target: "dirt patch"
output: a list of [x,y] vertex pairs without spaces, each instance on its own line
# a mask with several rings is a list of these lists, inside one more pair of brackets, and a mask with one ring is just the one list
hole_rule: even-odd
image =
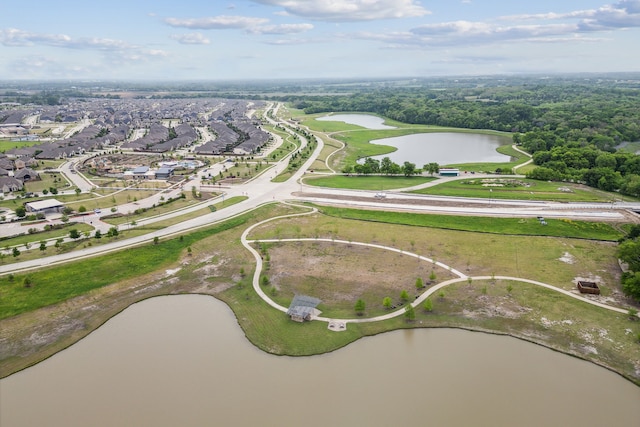
[[438,277],[442,280],[453,277],[452,273],[410,256],[375,248],[340,243],[324,242],[298,242],[275,244],[268,249],[270,268],[266,273],[270,278],[271,283],[285,296],[292,298],[294,294],[305,294],[321,299],[326,307],[352,307],[356,300],[362,298],[370,305],[380,305],[384,297],[388,296],[398,301],[400,293],[405,289],[414,299],[414,294],[419,294],[415,287],[416,278],[421,277],[425,283],[433,267]]

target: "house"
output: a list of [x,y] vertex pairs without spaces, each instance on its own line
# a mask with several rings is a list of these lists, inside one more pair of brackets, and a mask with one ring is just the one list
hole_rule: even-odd
[[34,167],[38,165],[38,161],[35,159],[31,157],[22,157],[15,160],[14,163],[16,169],[22,169],[28,167]]
[[22,168],[14,173],[14,177],[19,180],[24,181],[22,182],[33,180],[39,180],[40,178],[39,174],[35,170],[28,168]]
[[313,316],[318,316],[321,312],[315,308],[322,301],[313,297],[301,295],[295,295],[287,312],[291,319],[298,322],[302,322],[311,320]]
[[24,185],[23,182],[13,177],[0,177],[0,190],[4,193],[9,193],[23,190]]
[[133,169],[132,172],[133,177],[139,179],[144,179],[149,171],[149,167],[147,166],[140,166]]
[[173,176],[174,169],[169,167],[160,167],[155,173],[155,178],[158,179],[168,179],[172,176]]

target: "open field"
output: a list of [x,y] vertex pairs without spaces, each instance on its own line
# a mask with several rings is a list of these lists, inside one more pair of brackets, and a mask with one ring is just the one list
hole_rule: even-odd
[[382,191],[410,187],[432,181],[437,178],[418,176],[412,176],[408,177],[402,176],[377,176],[379,175],[359,176],[332,175],[330,176],[307,176],[304,180],[304,184],[322,187]]
[[632,200],[632,198],[615,193],[609,193],[579,184],[542,181],[519,178],[502,178],[498,176],[494,178],[476,178],[472,175],[465,174],[464,179],[449,181],[435,186],[413,191],[413,193],[435,195],[495,199],[538,200],[565,202],[610,202],[614,200]]

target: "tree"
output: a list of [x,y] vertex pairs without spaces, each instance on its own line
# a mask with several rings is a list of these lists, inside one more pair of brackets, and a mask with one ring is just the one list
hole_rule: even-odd
[[423,166],[423,170],[428,172],[429,174],[433,176],[434,174],[439,172],[439,164],[435,162],[431,162],[431,163],[426,164]]
[[640,301],[640,271],[635,272],[629,272],[623,273],[622,280],[622,288],[625,294],[633,298],[638,301]]
[[78,208],[78,212],[81,213],[83,213],[87,211],[86,207],[85,206],[81,206]]
[[390,297],[385,297],[382,303],[385,309],[390,309],[392,305],[392,301]]
[[100,230],[96,230],[94,236],[96,239],[100,239],[102,238],[102,234]]
[[40,251],[45,251],[47,246],[45,241],[41,241],[39,247]]
[[12,252],[12,254],[14,258],[18,257],[21,253],[19,249],[17,247],[13,247]]
[[107,236],[110,237],[117,237],[119,233],[117,227],[113,226],[112,228],[111,226],[107,233]]
[[416,280],[415,285],[416,289],[421,289],[425,286],[424,285],[422,278],[418,277]]
[[261,283],[264,287],[265,286],[269,285],[270,282],[268,277],[265,275],[264,274],[261,278]]
[[157,245],[159,242],[159,237],[155,236],[157,237],[154,237],[153,242],[154,245]]
[[414,321],[416,316],[414,307],[410,304],[409,304],[405,307],[405,311],[404,315],[407,320],[408,321]]
[[431,312],[433,311],[433,303],[431,298],[426,298],[423,304],[424,311]]
[[24,206],[19,206],[15,209],[15,213],[17,217],[22,218],[26,215],[26,210]]
[[436,275],[434,271],[432,270],[429,276],[429,280],[431,284],[432,283],[436,280]]
[[74,191],[75,191],[77,197],[78,196],[79,196],[81,192],[81,189],[77,187],[76,187]]
[[385,157],[381,160],[380,167],[380,172],[387,175],[391,174],[393,171],[393,163],[389,157]]
[[406,161],[405,161],[402,167],[402,171],[405,176],[408,177],[413,175],[416,174],[416,165],[413,163]]
[[406,290],[402,290],[400,296],[401,300],[405,301],[405,302],[409,300],[409,295],[407,291]]
[[621,243],[618,248],[617,253],[618,258],[625,262],[629,265],[629,269],[633,271],[640,271],[640,243],[635,239],[631,240],[627,240]]
[[356,313],[358,316],[362,316],[364,314],[365,308],[365,303],[362,299],[358,299],[355,304],[354,309]]
[[77,239],[81,237],[81,236],[80,232],[76,229],[71,229],[69,232],[69,237],[73,239]]

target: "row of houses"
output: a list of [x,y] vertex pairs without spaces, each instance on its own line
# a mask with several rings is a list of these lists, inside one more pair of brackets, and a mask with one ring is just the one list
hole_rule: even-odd
[[146,180],[151,179],[166,180],[171,178],[174,174],[174,168],[170,167],[161,167],[157,169],[153,169],[147,166],[141,166],[125,172],[124,171],[123,178],[128,179]]
[[157,123],[151,125],[147,134],[143,137],[133,141],[125,143],[120,146],[124,149],[131,149],[135,151],[139,151],[159,153],[164,153],[190,146],[196,141],[198,136],[196,131],[190,124],[181,124],[172,128],[175,133],[175,138],[170,138],[170,130],[166,127]]
[[77,134],[68,139],[46,142],[36,145],[8,150],[6,153],[7,156],[15,159],[27,157],[43,160],[64,159],[84,154],[85,152],[99,150],[112,146],[124,141],[129,130],[127,126],[119,126],[107,131],[106,135],[98,136],[105,133],[100,126],[91,125],[85,128]]
[[270,140],[270,134],[262,129],[254,122],[245,118],[240,120],[235,120],[232,124],[226,121],[214,120],[209,123],[209,129],[216,135],[215,139],[195,148],[193,152],[203,155],[218,155],[227,154],[246,155],[255,153]]

